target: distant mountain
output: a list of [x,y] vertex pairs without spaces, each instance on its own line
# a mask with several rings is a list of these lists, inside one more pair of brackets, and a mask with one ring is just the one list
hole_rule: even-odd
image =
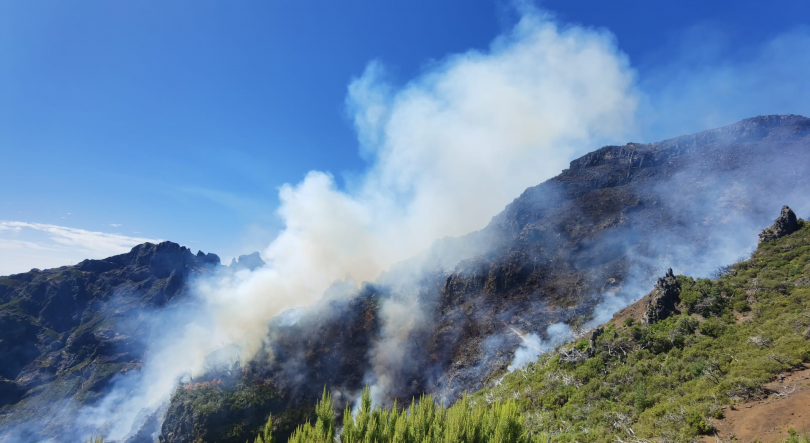
[[[810,209],[810,119],[797,116],[762,116],[713,130],[655,143],[605,147],[577,159],[558,176],[525,191],[484,229],[460,238],[442,239],[417,259],[401,264],[350,296],[328,297],[316,308],[296,312],[296,322],[279,317],[272,322],[268,347],[241,370],[214,372],[178,390],[162,416],[147,422],[160,432],[160,442],[244,442],[273,411],[282,438],[311,414],[311,408],[325,386],[336,393],[337,404],[352,400],[363,386],[386,376],[386,396],[406,401],[425,391],[451,403],[465,391],[475,391],[500,379],[523,342],[519,334],[535,334],[542,339],[551,339],[547,326],[560,322],[577,332],[608,319],[614,312],[647,293],[668,267],[682,274],[707,275],[718,266],[730,263],[756,245],[756,235],[785,203],[801,214]],[[55,270],[26,273],[0,279],[0,361],[5,362],[0,383],[0,427],[50,413],[55,402],[70,398],[81,404],[97,400],[115,372],[137,369],[149,332],[161,330],[147,321],[119,324],[126,312],[143,308],[170,309],[173,303],[181,302],[189,279],[207,272],[220,260],[205,254],[194,255],[175,244],[141,245],[128,254]],[[416,299],[402,314],[409,328],[394,334],[385,328],[384,304]],[[161,248],[173,251],[169,267],[136,260],[142,247],[157,254]],[[34,431],[59,436],[59,425]],[[131,441],[148,441],[149,430]],[[381,358],[386,349],[399,358]]]
[[[61,435],[60,441],[80,441],[82,436],[65,435],[76,407],[99,399],[115,374],[139,369],[146,345],[154,334],[160,334],[161,326],[153,322],[148,312],[162,309],[183,298],[188,289],[187,282],[194,276],[212,272],[221,260],[214,254],[194,253],[170,241],[157,244],[145,243],[134,248],[128,253],[101,260],[85,260],[76,265],[41,271],[37,270],[0,278],[0,442],[11,424],[36,418],[35,434],[43,430],[37,427],[43,418],[51,425],[50,434]],[[24,441],[37,441],[34,436],[26,437],[24,427],[19,430]]]

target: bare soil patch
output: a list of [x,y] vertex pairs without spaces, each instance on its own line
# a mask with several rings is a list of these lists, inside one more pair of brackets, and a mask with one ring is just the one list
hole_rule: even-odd
[[777,379],[765,386],[771,393],[767,398],[736,405],[724,409],[724,419],[715,420],[714,424],[717,429],[717,435],[704,437],[702,442],[730,442],[749,443],[757,439],[764,443],[778,443],[787,437],[787,430],[792,427],[801,433],[810,433],[810,366],[805,369],[780,375]]

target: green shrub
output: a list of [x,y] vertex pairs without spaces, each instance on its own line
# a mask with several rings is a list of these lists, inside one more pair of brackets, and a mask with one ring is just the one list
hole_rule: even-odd
[[[431,396],[422,396],[418,402],[414,401],[408,409],[399,410],[395,404],[390,410],[371,406],[370,390],[366,388],[363,392],[358,413],[353,418],[348,405],[344,413],[344,427],[338,441],[342,443],[362,443],[366,442],[387,443],[436,443],[453,442],[476,443],[512,443],[547,442],[543,436],[529,437],[525,431],[522,418],[515,401],[498,402],[488,406],[478,404],[465,397],[449,409],[437,405]],[[316,420],[314,424],[306,423],[300,426],[289,439],[289,443],[334,443],[336,433],[336,425],[331,396],[325,390],[316,407]],[[270,442],[271,418],[268,423],[261,435],[257,436],[256,443]]]
[[716,318],[712,317],[705,320],[699,326],[699,330],[701,334],[711,337],[716,338],[725,332],[726,328],[724,323],[720,320]]

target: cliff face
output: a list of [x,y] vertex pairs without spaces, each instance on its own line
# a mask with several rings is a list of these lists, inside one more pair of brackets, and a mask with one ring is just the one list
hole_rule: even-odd
[[[161,427],[160,442],[244,442],[272,411],[282,435],[309,416],[309,409],[326,385],[339,403],[351,401],[362,386],[385,374],[392,380],[388,394],[405,401],[425,391],[451,402],[465,391],[474,391],[501,377],[521,343],[520,334],[534,333],[545,339],[548,324],[563,321],[576,331],[649,292],[658,276],[671,267],[678,273],[704,274],[716,266],[731,262],[754,245],[750,242],[784,202],[800,211],[810,209],[810,119],[796,116],[770,116],[754,118],[723,128],[655,143],[604,147],[573,161],[560,175],[525,191],[484,229],[461,238],[441,240],[417,262],[403,264],[352,296],[329,299],[315,308],[295,313],[295,320],[274,319],[268,348],[240,370],[214,373],[176,392]],[[0,279],[0,311],[9,318],[0,331],[16,343],[29,343],[8,351],[8,365],[0,382],[3,420],[19,419],[23,411],[41,411],[43,401],[35,386],[75,386],[54,392],[54,398],[74,398],[90,403],[104,391],[104,376],[137,367],[149,324],[135,322],[130,333],[111,334],[125,313],[143,306],[171,306],[186,290],[185,282],[217,260],[180,251],[164,266],[138,248],[160,248],[164,244],[140,246],[128,254],[89,264]],[[416,302],[400,316],[413,316],[413,326],[398,335],[391,351],[404,358],[388,361],[379,357],[387,341],[385,304],[404,299]],[[52,293],[71,294],[57,299],[70,315],[65,318],[41,298],[34,298],[34,280],[48,274]],[[120,300],[117,310],[99,310],[92,300]],[[23,316],[12,315],[15,304],[33,303]],[[464,258],[448,265],[445,257],[455,254]],[[103,372],[84,371],[83,367],[106,368]],[[406,292],[397,285],[408,280]]]
[[193,254],[186,248],[170,242],[156,244],[148,243],[135,247],[128,253],[101,260],[86,260],[76,265],[41,271],[37,270],[0,278],[0,429],[7,429],[22,419],[51,417],[52,432],[58,434],[62,419],[70,421],[65,405],[81,405],[99,398],[116,374],[139,368],[150,333],[159,333],[159,328],[150,323],[149,310],[165,308],[183,297],[188,289],[186,283],[195,275],[210,272],[220,263],[215,254]]

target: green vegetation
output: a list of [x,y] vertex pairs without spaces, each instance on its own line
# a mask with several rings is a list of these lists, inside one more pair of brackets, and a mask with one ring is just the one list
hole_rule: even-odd
[[788,430],[789,437],[782,443],[810,443],[810,436],[806,435],[800,436],[796,430],[792,428]]
[[[432,397],[423,395],[418,402],[414,401],[408,409],[399,410],[395,404],[391,409],[372,407],[369,388],[363,391],[359,410],[354,418],[348,406],[344,412],[344,427],[339,439],[340,443],[387,442],[406,443],[459,442],[470,443],[514,443],[545,442],[549,440],[537,436],[531,437],[525,431],[522,418],[514,401],[501,402],[488,406],[476,403],[466,397],[448,409],[436,404]],[[307,423],[299,427],[290,438],[289,443],[331,443],[335,441],[336,431],[336,420],[331,397],[325,390],[316,407],[316,424]],[[272,425],[272,416],[262,432],[256,439],[254,443],[267,443]]]
[[[190,438],[200,441],[238,441],[246,435],[252,435],[257,427],[262,424],[268,410],[272,411],[274,402],[278,399],[278,395],[270,385],[255,385],[223,374],[223,379],[209,379],[184,385],[175,392],[171,407],[167,413],[170,421],[176,428],[172,428],[173,432],[189,433]],[[301,417],[296,417],[295,424],[302,422]],[[222,411],[232,411],[232,414],[223,414]],[[238,370],[235,365],[230,372]]]
[[548,433],[554,441],[569,442],[613,441],[656,438],[662,441],[690,441],[699,435],[713,432],[711,418],[722,418],[725,405],[766,396],[763,385],[779,373],[799,367],[810,359],[810,287],[793,284],[797,279],[808,275],[810,268],[810,224],[805,223],[800,231],[777,241],[762,244],[749,260],[731,266],[716,280],[678,277],[683,287],[680,297],[682,313],[645,327],[630,319],[619,326],[608,324],[591,350],[586,339],[563,347],[521,370],[506,377],[500,385],[477,393],[472,399],[482,402],[495,402],[514,398],[525,417],[524,423],[529,433]]
[[17,280],[12,279],[7,277],[0,277],[0,285],[9,286],[7,287],[13,288],[22,285],[23,283]]

